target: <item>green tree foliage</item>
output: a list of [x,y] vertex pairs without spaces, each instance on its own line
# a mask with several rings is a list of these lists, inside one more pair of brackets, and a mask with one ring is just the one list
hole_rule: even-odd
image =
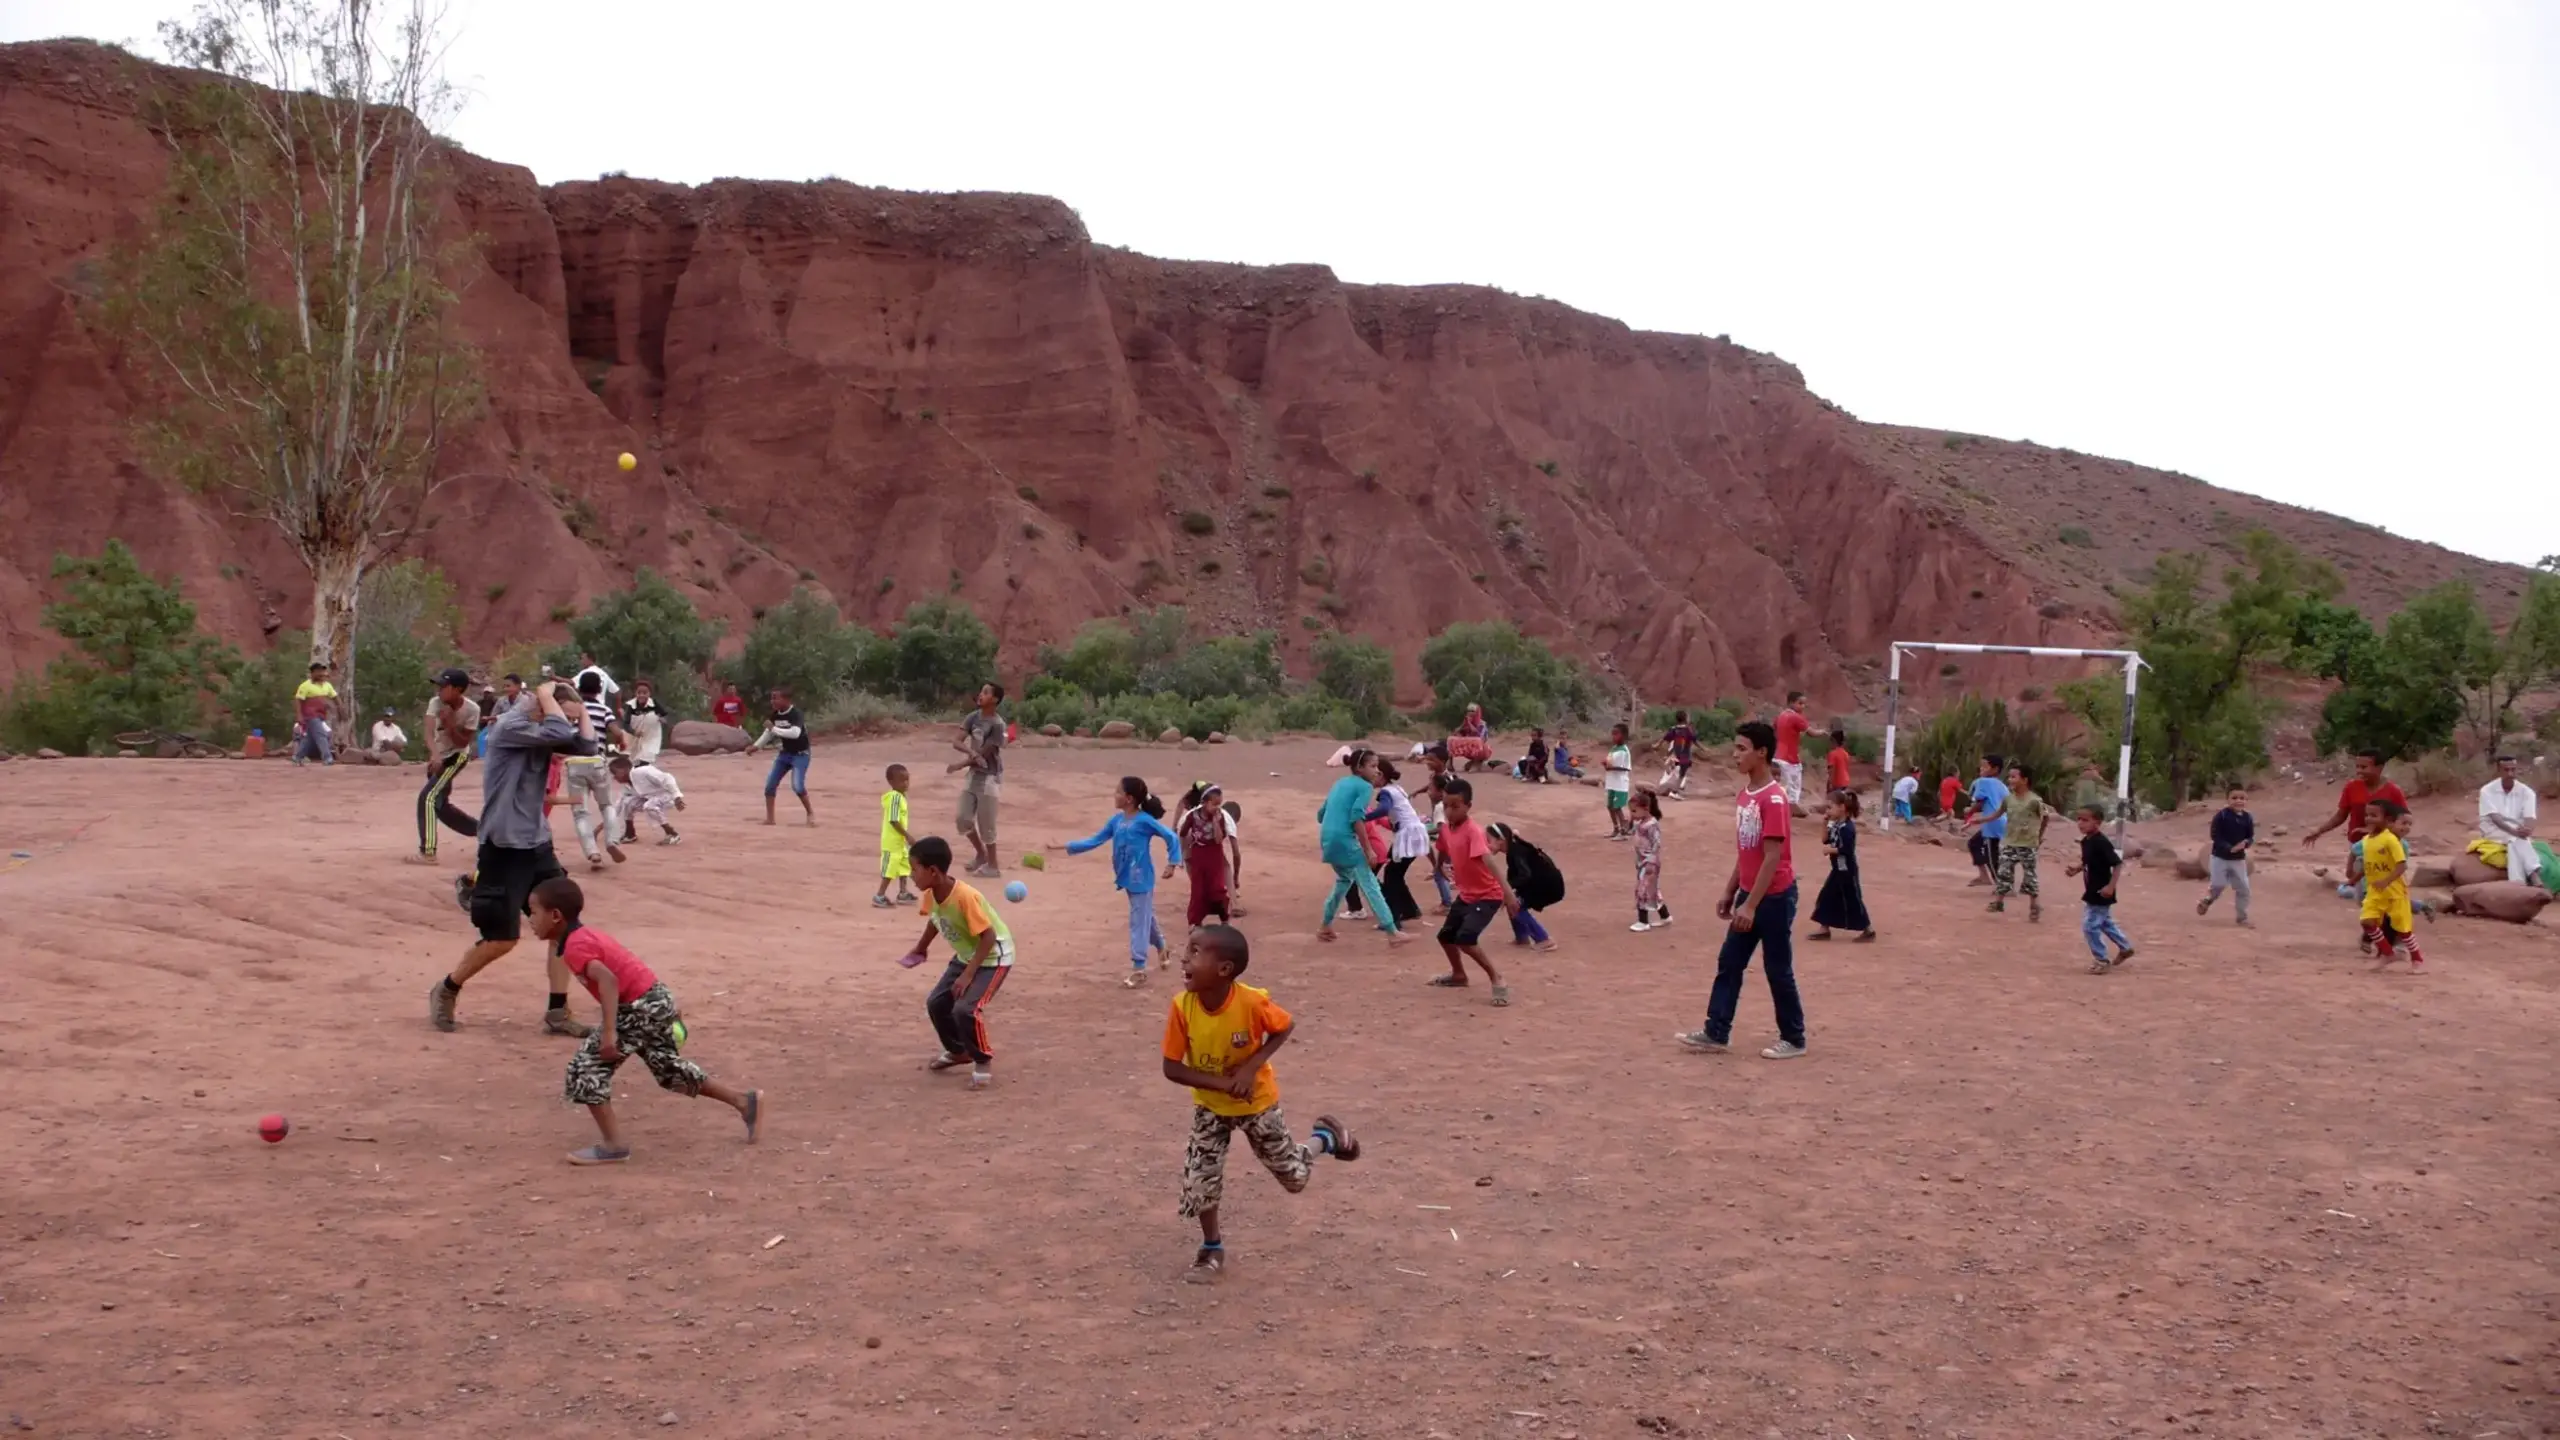
[[39,678],[18,685],[0,722],[12,746],[81,752],[105,743],[120,731],[153,729],[188,732],[204,727],[209,701],[241,663],[233,649],[196,629],[196,611],[176,583],[151,576],[122,542],[111,539],[97,556],[57,556],[51,574],[65,583],[65,599],[43,608],[44,623],[72,645],[72,653],[54,660]]
[[2322,752],[2374,749],[2394,758],[2408,758],[2447,745],[2464,716],[2466,693],[2488,685],[2498,668],[2498,645],[2469,585],[2450,582],[2417,595],[2389,621],[2377,642],[2348,665],[2341,687],[2325,701],[2314,739]]
[[218,694],[213,736],[225,745],[235,745],[252,730],[261,731],[272,754],[289,744],[296,710],[293,694],[298,683],[305,678],[311,650],[306,632],[288,630],[273,636],[268,650],[248,658],[232,673]]
[[1139,671],[1135,639],[1129,627],[1114,619],[1097,619],[1084,625],[1063,649],[1042,646],[1035,661],[1043,675],[1072,686],[1087,695],[1116,695],[1135,689]]
[[1173,693],[1193,702],[1222,695],[1250,699],[1278,692],[1285,679],[1277,654],[1275,633],[1264,629],[1245,636],[1218,636],[1186,646],[1150,668],[1140,681],[1148,689]]
[[[463,659],[456,636],[460,613],[445,577],[434,567],[414,558],[368,571],[361,587],[355,645],[356,664],[367,679],[367,710],[393,709],[423,759],[421,714],[433,688],[434,673]],[[370,716],[352,717],[352,728],[359,733],[369,730]]]
[[1391,719],[1395,677],[1392,658],[1383,646],[1361,637],[1335,632],[1320,638],[1314,649],[1316,689],[1340,705],[1364,731],[1384,726]]
[[997,636],[969,607],[956,600],[939,597],[912,604],[890,639],[886,678],[901,696],[920,707],[941,707],[974,695],[981,686],[995,678]]
[[823,594],[798,586],[787,601],[766,611],[749,632],[743,651],[722,667],[722,678],[738,684],[745,695],[758,695],[781,686],[810,706],[823,705],[830,697],[865,687],[865,681],[876,681],[888,662],[889,642],[866,628],[849,622]]
[[2560,577],[2540,572],[2530,577],[2509,626],[2490,647],[2490,663],[2464,683],[2464,722],[2482,753],[2496,753],[2506,732],[2522,724],[2514,708],[2527,693],[2560,683]]
[[[2048,715],[2013,714],[2003,700],[1965,694],[1914,728],[1907,762],[1920,766],[1922,785],[1916,809],[1923,814],[1935,805],[1939,780],[1952,773],[1967,788],[1979,774],[1980,763],[1986,755],[1999,754],[2006,762],[2026,765],[2040,787],[2057,787],[2071,761],[2057,723]],[[2045,792],[2059,795],[2058,787]]]
[[570,644],[552,653],[550,663],[565,676],[574,666],[577,653],[590,653],[625,686],[638,679],[650,679],[665,706],[678,717],[703,713],[703,679],[723,631],[722,623],[702,617],[687,597],[653,569],[640,568],[631,587],[597,596],[583,613],[569,621]]
[[1592,697],[1588,683],[1544,645],[1504,621],[1458,623],[1429,640],[1421,652],[1421,667],[1434,692],[1433,718],[1442,725],[1455,726],[1470,703],[1481,705],[1488,720],[1497,726],[1539,725],[1560,715],[1587,707]]

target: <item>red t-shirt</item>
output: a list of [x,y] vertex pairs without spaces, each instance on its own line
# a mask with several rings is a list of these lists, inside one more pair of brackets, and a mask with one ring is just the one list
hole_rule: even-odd
[[1776,870],[1763,894],[1778,894],[1794,884],[1790,822],[1791,808],[1783,786],[1774,779],[1757,790],[1745,790],[1739,795],[1737,806],[1737,837],[1739,850],[1738,887],[1747,893],[1756,881],[1764,859],[1763,842],[1772,834],[1782,839]]
[[1775,722],[1776,741],[1775,760],[1791,764],[1800,763],[1800,738],[1810,727],[1809,722],[1796,710],[1791,708],[1781,711]]
[[1829,785],[1832,790],[1848,789],[1851,784],[1851,757],[1844,746],[1834,746],[1827,754]]
[[1499,901],[1503,898],[1503,883],[1491,865],[1489,844],[1481,824],[1471,818],[1463,823],[1444,823],[1436,842],[1437,847],[1449,866],[1455,891],[1461,900],[1470,902]]
[[629,1003],[660,983],[651,968],[610,937],[589,927],[581,926],[570,932],[562,948],[563,963],[600,1002],[599,987],[591,968],[600,964],[617,981],[618,1003]]
[[716,723],[736,727],[742,725],[745,709],[742,698],[733,696],[724,696],[716,699],[712,707],[712,716]]
[[2406,808],[2407,800],[2400,787],[2387,780],[2380,786],[2369,790],[2361,778],[2353,778],[2342,788],[2339,802],[2348,812],[2347,835],[2351,843],[2360,840],[2366,832],[2364,808],[2373,798],[2387,799]]
[[1950,815],[1954,813],[1959,797],[1963,792],[1963,787],[1955,776],[1951,774],[1942,779],[1939,789],[1939,797],[1942,812]]

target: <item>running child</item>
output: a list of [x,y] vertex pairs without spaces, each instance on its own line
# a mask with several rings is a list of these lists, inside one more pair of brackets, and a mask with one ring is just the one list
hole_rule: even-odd
[[[2093,804],[2081,806],[2074,817],[2080,834],[2079,861],[2066,867],[2066,874],[2083,877],[2083,937],[2093,955],[2091,973],[2107,973],[2134,956],[2135,949],[2113,917],[2122,865],[2121,855],[2103,832],[2104,810]],[[2118,950],[2111,960],[2106,948],[2111,940]]]
[[2406,807],[2384,796],[2367,800],[2363,852],[2365,894],[2360,910],[2363,953],[2378,956],[2378,969],[2396,962],[2395,945],[2405,945],[2412,974],[2425,973],[2425,959],[2413,933],[2414,917],[2409,899],[2407,850],[2394,824],[2407,814]]
[[1909,767],[1904,775],[1896,781],[1892,791],[1892,808],[1893,818],[1904,823],[1912,823],[1915,817],[1914,807],[1920,786],[1919,767],[1915,764]]
[[1160,958],[1160,968],[1170,968],[1169,950],[1152,908],[1156,875],[1151,860],[1151,841],[1160,837],[1167,848],[1167,873],[1184,862],[1181,839],[1158,818],[1163,809],[1140,777],[1124,776],[1115,791],[1114,812],[1091,837],[1062,843],[1064,851],[1072,857],[1110,843],[1116,888],[1127,894],[1131,969],[1123,984],[1133,987],[1146,983],[1148,953],[1151,948]]
[[942,1047],[925,1068],[939,1074],[969,1063],[972,1091],[991,1085],[992,1046],[983,1013],[1010,972],[1017,951],[1008,926],[978,890],[953,876],[950,842],[934,835],[917,840],[910,852],[911,869],[919,892],[919,912],[927,918],[922,936],[900,965],[909,969],[923,964],[937,930],[944,936],[954,955],[928,996],[925,1009]]
[[1957,828],[1975,830],[1968,842],[1968,851],[1976,869],[1976,877],[1967,884],[1976,887],[1992,885],[2001,842],[2005,834],[2007,822],[2000,812],[2008,797],[2008,786],[1999,778],[2002,768],[2002,757],[1996,753],[1982,757],[1979,777],[1973,782],[1970,792],[1972,811]]
[[646,760],[616,755],[609,763],[610,774],[623,791],[614,821],[625,841],[636,843],[636,823],[644,815],[662,831],[661,846],[676,846],[682,839],[670,816],[685,809],[685,798],[674,774]]
[[[1335,781],[1319,810],[1320,854],[1336,876],[1323,907],[1317,938],[1330,943],[1337,938],[1332,926],[1345,895],[1355,887],[1361,891],[1370,911],[1393,948],[1409,943],[1369,868],[1359,834],[1362,819],[1373,803],[1376,782],[1380,774],[1373,751],[1356,747],[1343,757],[1347,773]],[[1434,774],[1444,788],[1459,783],[1443,769],[1445,759],[1434,764]]]
[[677,1002],[647,964],[609,936],[583,924],[583,892],[574,880],[560,875],[537,886],[528,898],[533,931],[601,1006],[601,1023],[584,1041],[567,1066],[563,1094],[570,1103],[586,1107],[599,1130],[600,1143],[569,1154],[570,1163],[583,1166],[623,1163],[630,1158],[612,1106],[614,1072],[624,1060],[637,1055],[662,1088],[681,1095],[715,1099],[733,1108],[743,1120],[749,1144],[758,1139],[761,1091],[738,1089],[708,1076],[701,1066],[680,1054],[687,1037]]
[[1662,857],[1661,822],[1661,800],[1652,788],[1639,788],[1629,804],[1630,831],[1634,838],[1636,919],[1629,930],[1639,933],[1670,925],[1672,916],[1659,888]]
[[2053,810],[2033,789],[2033,777],[2024,765],[2011,765],[1997,822],[2007,827],[1999,839],[1994,895],[1985,908],[1990,913],[2003,913],[2007,896],[2020,890],[2029,898],[2029,922],[2040,921],[2041,913],[2038,861],[2044,825]]
[[1503,857],[1505,877],[1518,904],[1509,914],[1514,944],[1550,952],[1558,948],[1536,913],[1564,899],[1565,881],[1553,859],[1506,824],[1496,823],[1485,826],[1488,843],[1494,853]]
[[2210,822],[2209,890],[2196,906],[2196,914],[2203,917],[2227,888],[2234,894],[2235,924],[2249,926],[2248,910],[2251,897],[2249,857],[2254,840],[2254,818],[2248,813],[2246,789],[2235,786],[2228,794],[2226,806],[2215,813]]
[[879,836],[880,856],[880,878],[871,902],[875,908],[890,908],[893,903],[888,893],[891,880],[897,881],[898,891],[894,903],[901,906],[915,902],[916,897],[909,884],[911,872],[910,852],[915,842],[910,832],[909,773],[903,763],[887,766],[884,775],[885,788],[881,797],[882,822]]
[[1610,826],[1610,840],[1627,840],[1633,835],[1632,825],[1626,813],[1631,791],[1632,754],[1628,744],[1629,734],[1627,725],[1619,723],[1612,726],[1611,745],[1604,760],[1604,793]]
[[807,791],[807,776],[811,760],[810,745],[805,718],[787,688],[778,686],[771,689],[769,719],[765,730],[749,747],[751,751],[773,743],[777,751],[764,785],[765,825],[776,824],[776,797],[781,784],[787,775],[795,796],[804,809],[805,824],[815,826],[814,809]]
[[1853,789],[1851,768],[1852,758],[1845,729],[1836,726],[1828,733],[1829,747],[1826,753],[1828,793]]
[[1457,897],[1436,936],[1450,967],[1450,975],[1436,976],[1428,983],[1441,988],[1463,988],[1470,984],[1463,961],[1471,959],[1483,970],[1491,986],[1491,1003],[1498,1008],[1510,1005],[1509,990],[1479,942],[1483,932],[1497,911],[1519,912],[1519,902],[1510,890],[1504,874],[1491,863],[1491,846],[1482,825],[1471,818],[1472,788],[1468,781],[1454,776],[1445,781],[1444,820],[1435,845],[1451,872]]
[[1830,941],[1834,929],[1855,930],[1857,942],[1871,942],[1877,937],[1864,904],[1856,845],[1860,802],[1856,791],[1844,787],[1833,790],[1827,805],[1824,848],[1829,872],[1815,902],[1812,918],[1816,928],[1807,938],[1814,941]]
[[1958,823],[1958,801],[1964,792],[1964,787],[1956,775],[1951,771],[1942,778],[1938,791],[1939,814],[1943,822],[1951,826]]
[[[1183,795],[1174,829],[1189,877],[1190,893],[1186,914],[1188,927],[1195,929],[1213,914],[1223,923],[1231,923],[1233,898],[1240,889],[1241,851],[1236,820],[1223,808],[1222,787],[1215,783],[1196,783]],[[1171,879],[1175,867],[1168,865],[1163,878]]]
[[1222,1273],[1225,1256],[1219,1215],[1226,1157],[1233,1135],[1240,1130],[1257,1157],[1289,1193],[1301,1193],[1311,1177],[1314,1157],[1325,1153],[1345,1162],[1359,1159],[1359,1142],[1336,1116],[1320,1113],[1306,1145],[1295,1143],[1280,1109],[1278,1087],[1270,1062],[1292,1033],[1292,1018],[1264,990],[1239,982],[1250,961],[1247,938],[1228,925],[1210,925],[1192,930],[1182,967],[1184,988],[1171,1002],[1162,1045],[1163,1075],[1169,1082],[1190,1087],[1196,1104],[1185,1159],[1180,1214],[1199,1220],[1202,1237],[1191,1277],[1208,1282]]
[[1377,761],[1379,783],[1375,793],[1375,804],[1366,819],[1373,825],[1386,826],[1385,863],[1380,873],[1382,892],[1399,927],[1421,919],[1421,910],[1410,890],[1406,875],[1414,862],[1431,852],[1432,835],[1400,783],[1400,770],[1381,756]]
[[1674,722],[1665,733],[1667,762],[1659,787],[1659,794],[1672,799],[1684,799],[1686,784],[1690,774],[1697,735],[1689,720],[1688,712],[1683,709],[1675,711]]

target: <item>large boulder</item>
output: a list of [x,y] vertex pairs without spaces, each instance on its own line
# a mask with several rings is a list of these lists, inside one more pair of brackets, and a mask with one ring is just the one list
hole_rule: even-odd
[[1224,732],[1212,730],[1207,737],[1207,744],[1218,745],[1227,743],[1228,737]]
[[36,759],[43,760],[58,760],[65,757],[62,751],[49,747],[40,747],[34,753]]
[[1133,738],[1136,733],[1134,723],[1121,720],[1113,720],[1102,725],[1097,733],[1098,737],[1106,740]]
[[2455,857],[2450,863],[2451,884],[2458,888],[2507,881],[2507,873],[2503,868],[2492,866],[2475,855],[2466,852]]
[[1064,727],[1056,723],[1051,723],[1041,727],[1041,734],[1049,738],[1063,738],[1066,734]]
[[2460,886],[2453,891],[2454,909],[2460,914],[2521,924],[2531,922],[2553,897],[2538,885],[2501,880]]
[[1157,737],[1159,743],[1168,744],[1178,744],[1184,737],[1180,729],[1176,727],[1167,727]]
[[741,728],[705,721],[680,721],[675,724],[666,740],[667,747],[688,756],[744,752],[752,742],[750,736]]
[[2454,877],[2453,861],[2437,858],[2412,859],[2410,883],[2414,888],[2438,889],[2449,888],[2458,883]]

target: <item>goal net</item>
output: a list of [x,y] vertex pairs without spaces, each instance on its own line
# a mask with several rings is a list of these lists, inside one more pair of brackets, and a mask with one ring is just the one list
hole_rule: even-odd
[[[2055,659],[2100,659],[2122,663],[2124,676],[2123,711],[2116,782],[2115,834],[2120,841],[2130,807],[2129,795],[2138,674],[2145,664],[2138,651],[1995,645],[1943,642],[1896,642],[1890,646],[1889,675],[1884,721],[1883,765],[1888,791],[1896,778],[1897,726],[1902,664],[1905,652],[1982,655],[2009,655]],[[1879,808],[1878,829],[1889,829],[1894,818],[1890,800]]]

